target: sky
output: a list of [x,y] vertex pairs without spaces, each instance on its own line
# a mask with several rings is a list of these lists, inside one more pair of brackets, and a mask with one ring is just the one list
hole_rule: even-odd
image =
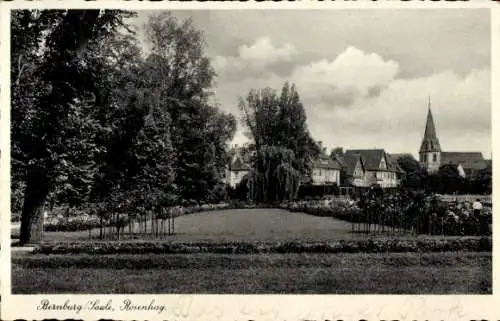
[[[174,11],[173,15],[180,19],[191,18],[198,29],[203,30],[207,44],[206,51],[217,74],[215,94],[221,108],[241,118],[238,102],[239,96],[246,96],[249,90],[270,87],[279,90],[286,81],[295,83],[306,111],[308,127],[314,139],[321,142],[328,149],[338,146],[348,149],[384,148],[388,153],[411,153],[417,156],[424,130],[429,98],[442,151],[481,151],[486,158],[491,158],[490,45],[490,12],[484,9],[384,9],[380,10],[210,10]],[[232,144],[241,144],[247,141],[244,128],[240,124]],[[153,12],[139,12],[134,24],[141,28]]]

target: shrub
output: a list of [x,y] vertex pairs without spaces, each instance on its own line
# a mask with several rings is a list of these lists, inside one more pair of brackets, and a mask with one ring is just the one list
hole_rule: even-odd
[[301,241],[273,242],[231,242],[219,243],[197,242],[156,242],[152,241],[138,242],[122,242],[118,241],[104,242],[75,242],[53,243],[42,243],[35,249],[35,253],[48,254],[117,254],[121,253],[136,254],[159,253],[167,254],[188,253],[215,253],[236,254],[269,253],[350,253],[366,252],[370,253],[393,252],[446,252],[453,251],[476,252],[490,252],[492,248],[492,238],[484,238],[472,237],[454,239],[450,238],[442,239],[428,238],[392,239],[343,240],[327,242],[305,242]]
[[382,226],[401,229],[415,232],[419,234],[448,235],[480,235],[480,220],[484,219],[491,224],[492,216],[491,208],[485,206],[481,216],[474,215],[471,202],[448,203],[441,201],[435,197],[416,194],[409,194],[394,192],[380,195],[368,195],[355,202],[351,200],[339,199],[306,200],[280,203],[278,207],[295,212],[302,212],[316,216],[331,217],[356,223],[376,224]]

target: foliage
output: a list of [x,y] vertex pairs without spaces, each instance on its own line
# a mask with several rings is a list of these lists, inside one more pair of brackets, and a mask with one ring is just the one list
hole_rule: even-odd
[[297,199],[316,198],[321,198],[327,195],[338,195],[340,191],[338,186],[336,184],[326,185],[320,185],[302,184],[299,188],[297,195]]
[[404,174],[401,186],[405,188],[419,189],[423,189],[427,187],[429,180],[427,171],[421,165],[417,160],[410,156],[403,156],[397,159],[398,164],[404,172]]
[[328,156],[332,159],[335,159],[336,156],[343,156],[344,154],[344,152],[343,147],[335,147],[330,151],[330,155]]
[[481,235],[480,223],[484,220],[491,225],[492,215],[491,208],[485,207],[479,216],[475,214],[470,202],[450,203],[444,202],[435,197],[427,196],[421,192],[413,192],[403,191],[396,193],[380,193],[380,191],[372,190],[363,195],[357,202],[350,200],[335,200],[299,201],[281,204],[280,207],[296,212],[303,212],[314,215],[331,217],[359,224],[352,227],[354,231],[370,233],[370,232],[394,234],[407,233],[441,235]]
[[36,248],[35,253],[46,254],[128,254],[165,253],[171,254],[190,253],[215,253],[238,254],[273,253],[351,253],[416,252],[446,252],[450,251],[477,252],[487,252],[492,250],[492,238],[465,238],[455,239],[445,238],[441,239],[431,238],[382,239],[346,240],[319,242],[290,241],[286,242],[227,242],[220,243],[204,242],[196,242],[188,243],[171,241],[171,242],[146,241],[136,242],[80,242],[46,243],[42,244]]
[[38,241],[41,235],[42,210],[48,200],[51,210],[55,205],[78,206],[91,202],[103,221],[120,212],[133,217],[159,206],[172,206],[184,199],[216,202],[226,197],[223,180],[226,163],[226,142],[232,138],[237,123],[232,115],[221,112],[214,103],[209,103],[210,89],[215,75],[205,54],[203,35],[187,20],[180,23],[168,14],[153,15],[146,25],[147,38],[153,50],[144,58],[127,20],[134,13],[115,10],[23,10],[13,12],[12,23],[12,85],[12,203],[14,212],[23,204],[21,242]]
[[252,148],[255,152],[253,159],[253,167],[248,176],[250,197],[259,202],[269,203],[285,199],[292,199],[296,194],[302,178],[311,172],[311,161],[321,152],[320,147],[311,137],[307,128],[305,111],[295,86],[287,83],[283,87],[280,94],[270,88],[266,88],[259,91],[251,90],[245,99],[241,98],[239,106],[243,113],[243,121],[249,130],[249,134],[253,141]]
[[227,160],[226,153],[226,142],[232,138],[236,129],[236,121],[232,115],[221,112],[217,107],[209,103],[210,89],[213,84],[215,74],[205,53],[205,44],[202,33],[194,28],[191,19],[179,22],[167,12],[151,16],[146,26],[147,39],[153,50],[146,61],[149,66],[149,80],[148,87],[155,90],[151,94],[159,101],[163,103],[171,118],[172,124],[170,135],[173,147],[177,157],[174,165],[176,173],[175,184],[182,199],[194,199],[200,201],[215,201],[225,197],[223,180]]
[[11,25],[14,39],[11,54],[11,60],[17,62],[17,67],[11,69],[11,78],[16,79],[12,84],[12,157],[13,179],[25,181],[26,186],[22,212],[21,243],[39,239],[41,234],[42,208],[49,194],[61,188],[66,199],[70,202],[81,201],[79,195],[84,194],[89,190],[90,177],[95,169],[94,156],[100,152],[100,148],[95,143],[94,138],[100,131],[99,124],[93,119],[96,102],[96,96],[101,58],[98,51],[93,50],[101,42],[113,36],[131,13],[117,10],[62,10],[50,11],[24,10],[13,12]]
[[286,199],[290,200],[294,198],[297,192],[302,177],[299,171],[293,167],[295,156],[292,150],[271,146],[262,146],[258,152],[254,165],[248,175],[248,179],[250,199],[265,203],[272,203],[281,200]]

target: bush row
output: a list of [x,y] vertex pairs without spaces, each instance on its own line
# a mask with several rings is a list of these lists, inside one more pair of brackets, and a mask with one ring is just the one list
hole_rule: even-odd
[[435,239],[428,238],[426,239],[378,239],[356,240],[345,240],[326,242],[306,242],[298,241],[276,242],[235,242],[219,243],[197,242],[193,243],[171,242],[88,242],[56,243],[43,243],[35,249],[35,253],[46,254],[116,254],[123,253],[134,254],[157,253],[169,254],[184,253],[214,253],[237,254],[266,253],[353,253],[364,252],[369,253],[392,252],[437,252],[458,251],[475,252],[492,251],[492,238]]
[[97,228],[102,224],[97,220],[74,220],[70,221],[61,221],[56,223],[52,223],[44,224],[44,230],[50,232],[70,232],[86,230]]
[[443,202],[429,197],[421,200],[414,200],[410,198],[404,198],[398,195],[388,195],[372,200],[360,200],[356,202],[351,200],[326,200],[283,202],[279,207],[294,212],[301,212],[317,216],[331,217],[355,223],[374,224],[414,231],[419,234],[446,235],[491,235],[488,225],[492,220],[492,213],[491,208],[485,207],[478,216],[473,210],[471,202],[449,203]]
[[93,255],[89,254],[71,255],[32,255],[12,258],[12,263],[17,266],[29,269],[46,268],[98,269],[102,268],[148,270],[160,268],[165,269],[221,269],[229,270],[255,268],[331,268],[335,269],[348,267],[354,269],[362,267],[377,265],[392,266],[400,268],[420,266],[425,267],[448,266],[478,266],[491,265],[491,253],[485,252],[435,252],[433,253],[374,253],[370,254],[362,253],[355,254],[351,253],[339,253],[334,255],[319,253],[293,253],[285,255],[254,255],[208,254],[173,254],[167,255],[135,254]]

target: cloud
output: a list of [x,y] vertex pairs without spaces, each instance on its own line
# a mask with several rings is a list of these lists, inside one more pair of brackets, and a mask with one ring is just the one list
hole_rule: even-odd
[[332,108],[328,104],[322,103],[310,105],[308,109],[309,127],[315,138],[333,146],[339,145],[354,148],[367,148],[380,147],[392,152],[404,152],[417,153],[424,130],[427,110],[427,98],[430,94],[432,109],[441,145],[444,151],[479,150],[488,156],[491,149],[491,118],[489,86],[490,80],[490,70],[486,69],[476,70],[465,76],[461,76],[451,71],[435,74],[428,77],[411,79],[395,79],[375,97],[367,97],[357,100],[347,109]]
[[[332,59],[322,59],[295,66],[288,76],[279,75],[267,69],[255,74],[243,75],[239,79],[221,84],[217,90],[217,97],[225,97],[229,103],[229,109],[238,114],[236,103],[238,95],[244,95],[252,88],[270,87],[279,89],[285,81],[289,80],[296,84],[307,113],[309,128],[314,138],[329,147],[342,146],[346,148],[384,148],[390,152],[406,152],[417,154],[425,126],[428,96],[430,96],[434,118],[442,148],[446,151],[482,151],[486,157],[490,156],[491,147],[490,68],[475,69],[466,74],[459,73],[452,70],[442,71],[424,77],[410,78],[398,78],[400,67],[398,62],[387,59],[376,53],[367,53],[355,47],[349,47]],[[247,65],[251,61],[261,61],[266,55],[259,56],[255,53],[247,53]],[[244,137],[239,133],[235,139],[235,143],[243,144]]]
[[264,72],[271,67],[281,67],[291,63],[297,52],[295,47],[289,43],[277,48],[268,37],[258,38],[256,42],[250,45],[243,45],[239,47],[237,56],[216,56],[213,60],[212,64],[220,77],[233,78],[241,78],[242,74],[258,74]]
[[334,106],[343,106],[352,104],[355,100],[362,97],[371,96],[379,92],[381,88],[385,86],[396,77],[399,71],[399,65],[395,61],[389,60],[385,60],[379,55],[375,53],[366,53],[359,49],[354,47],[349,47],[331,61],[325,59],[311,63],[305,66],[300,66],[296,68],[291,77],[296,84],[308,95],[303,97],[308,99],[312,102],[327,102]]

